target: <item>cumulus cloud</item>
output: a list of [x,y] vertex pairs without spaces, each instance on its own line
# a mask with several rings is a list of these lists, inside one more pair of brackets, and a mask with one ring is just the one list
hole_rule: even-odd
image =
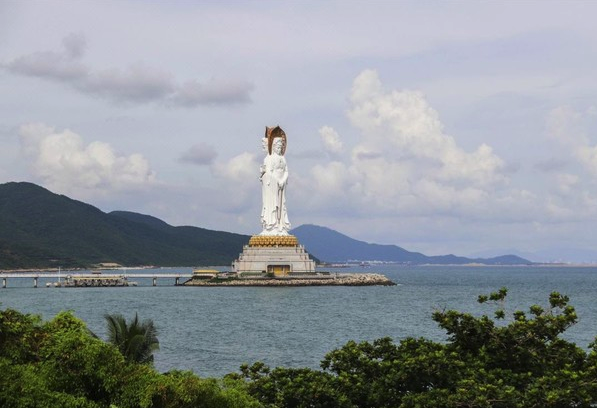
[[195,107],[201,105],[220,105],[244,103],[250,102],[250,96],[253,86],[249,81],[231,79],[212,79],[202,83],[196,80],[186,80],[179,85],[171,73],[159,70],[139,63],[125,68],[113,68],[94,70],[81,62],[87,47],[85,37],[81,34],[68,34],[62,42],[63,49],[58,52],[53,51],[37,52],[18,57],[3,65],[5,69],[15,74],[30,76],[63,83],[83,93],[120,102],[140,103],[155,102],[177,107]]
[[245,152],[238,155],[226,162],[222,163],[217,163],[212,166],[213,173],[217,176],[233,182],[244,183],[249,180],[258,178],[258,173],[259,165],[255,155],[250,153]]
[[213,146],[203,143],[198,144],[194,145],[180,156],[179,161],[181,162],[199,165],[211,165],[214,161],[217,156],[217,153],[213,147]]
[[331,127],[327,126],[323,126],[323,127],[319,129],[319,133],[322,139],[325,150],[331,153],[336,154],[341,152],[343,148],[342,142],[338,133]]
[[109,144],[97,141],[86,144],[81,136],[68,129],[61,131],[42,123],[31,123],[20,126],[19,133],[23,155],[31,162],[31,171],[37,177],[48,187],[62,193],[74,193],[79,196],[100,195],[122,190],[143,188],[154,183],[156,179],[155,172],[151,170],[148,161],[140,154],[118,155]]
[[[421,212],[430,211],[456,214],[481,208],[488,202],[494,190],[506,184],[507,180],[504,163],[486,143],[469,152],[460,147],[452,136],[446,134],[438,114],[430,105],[421,92],[408,90],[385,90],[376,71],[366,70],[356,77],[352,86],[348,116],[352,124],[360,131],[361,139],[352,149],[349,162],[345,163],[332,162],[326,166],[317,166],[312,169],[312,175],[319,194],[335,198],[342,197],[356,209],[365,207],[372,213]],[[337,151],[341,148],[338,134],[328,127],[323,127],[320,132],[328,150]]]
[[350,176],[350,171],[342,162],[334,161],[326,165],[315,165],[312,171],[314,187],[319,191],[325,192],[325,197],[334,197],[337,199],[347,196],[353,180]]
[[374,152],[386,152],[385,156],[405,160],[422,159],[433,165],[433,173],[427,172],[428,177],[438,178],[448,182],[466,182],[481,186],[503,181],[504,177],[501,171],[504,165],[502,160],[496,156],[488,145],[483,144],[475,151],[470,153],[457,146],[455,139],[445,133],[437,112],[430,106],[421,92],[405,90],[401,91],[385,91],[376,71],[366,70],[354,80],[351,96],[352,106],[348,113],[350,120],[363,133],[363,140],[359,149]]
[[[246,152],[238,155],[226,161],[218,161],[211,165],[211,171],[218,183],[219,194],[224,198],[218,204],[219,208],[225,212],[237,214],[253,207],[260,195],[255,193],[259,190],[259,165],[256,155]],[[256,213],[255,218],[255,223],[257,224],[258,217]]]

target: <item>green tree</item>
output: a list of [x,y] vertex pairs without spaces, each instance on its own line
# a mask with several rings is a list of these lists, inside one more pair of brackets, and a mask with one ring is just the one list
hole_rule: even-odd
[[129,324],[122,315],[116,314],[112,315],[108,314],[104,316],[107,323],[108,331],[108,341],[116,346],[127,361],[139,363],[153,363],[154,358],[153,353],[159,349],[159,342],[157,338],[157,331],[152,320],[140,321],[136,312],[135,316]]
[[246,365],[241,366],[241,374],[229,374],[226,378],[234,380],[247,379],[247,391],[267,407],[280,407],[297,408],[301,407],[322,408],[350,408],[354,406],[346,395],[339,390],[332,375],[324,372],[307,368],[291,368],[277,367],[272,370],[261,362],[257,362],[250,366]]
[[32,361],[36,359],[37,352],[44,337],[42,327],[41,318],[36,315],[24,314],[12,309],[7,309],[0,312],[0,357],[6,357],[16,364]]
[[40,360],[36,367],[50,390],[73,396],[87,401],[91,401],[101,406],[106,406],[120,393],[125,385],[124,379],[132,371],[132,367],[128,364],[116,348],[92,336],[84,322],[77,318],[70,312],[61,312],[53,319],[44,325],[44,331],[46,338],[39,352]]
[[122,375],[127,372],[127,366],[121,354],[112,346],[91,336],[84,323],[68,312],[59,313],[52,321],[42,323],[38,316],[23,314],[11,309],[0,311],[0,406],[8,408],[45,407],[96,407],[107,406],[110,400],[120,393],[123,382]]
[[5,408],[163,408],[258,408],[262,406],[256,399],[248,394],[246,382],[230,379],[203,379],[190,372],[174,371],[161,375],[149,364],[139,364],[127,361],[115,346],[96,337],[88,329],[85,324],[70,312],[62,312],[48,322],[42,322],[39,316],[22,314],[14,310],[0,310],[0,407]]

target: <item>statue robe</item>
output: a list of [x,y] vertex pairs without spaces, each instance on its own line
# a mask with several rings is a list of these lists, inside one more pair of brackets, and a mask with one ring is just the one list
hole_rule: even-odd
[[287,235],[290,228],[290,224],[287,213],[285,195],[288,176],[288,170],[284,156],[274,153],[265,157],[262,169],[264,171],[261,178],[262,186],[262,202],[261,221],[263,228],[261,235]]

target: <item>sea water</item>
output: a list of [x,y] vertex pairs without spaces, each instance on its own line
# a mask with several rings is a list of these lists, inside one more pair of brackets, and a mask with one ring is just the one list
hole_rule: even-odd
[[[62,310],[71,310],[102,338],[106,337],[104,314],[123,314],[128,320],[137,312],[141,319],[152,319],[157,327],[160,349],[155,355],[155,365],[158,370],[183,369],[191,370],[201,376],[218,376],[237,371],[241,364],[262,361],[271,366],[302,367],[318,368],[325,354],[350,340],[363,341],[388,336],[398,342],[407,337],[423,337],[444,342],[448,336],[430,319],[434,310],[453,309],[474,314],[493,314],[495,306],[477,304],[476,297],[507,286],[506,311],[525,310],[534,303],[547,307],[549,295],[553,290],[568,295],[579,316],[579,322],[565,333],[565,337],[586,349],[597,334],[597,267],[538,267],[534,266],[506,267],[374,265],[368,268],[337,269],[338,272],[383,273],[395,282],[398,286],[342,287],[197,287],[173,286],[174,279],[160,279],[154,288],[150,279],[138,279],[138,287],[90,288],[45,288],[45,280],[40,280],[38,288],[33,288],[32,279],[8,279],[8,288],[0,289],[0,308],[13,308],[26,313],[40,314],[46,320]],[[126,272],[132,276],[135,272],[152,273],[191,273],[190,267]]]

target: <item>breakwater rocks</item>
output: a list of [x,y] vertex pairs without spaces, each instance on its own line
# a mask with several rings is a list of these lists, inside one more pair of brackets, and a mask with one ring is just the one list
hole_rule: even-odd
[[183,284],[187,286],[263,286],[267,287],[280,286],[390,286],[397,285],[384,275],[370,273],[338,274],[334,274],[310,277],[300,277],[295,278],[291,277],[265,278],[260,277],[256,278],[210,279],[191,279]]

